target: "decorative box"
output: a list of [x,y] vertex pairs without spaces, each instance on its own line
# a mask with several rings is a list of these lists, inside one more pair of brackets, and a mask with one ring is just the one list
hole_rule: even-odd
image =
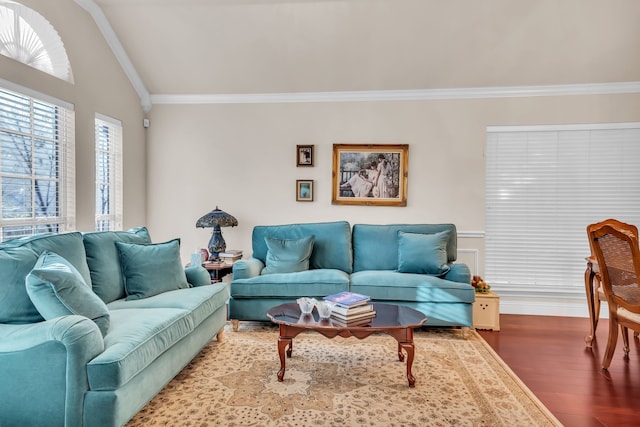
[[500,331],[499,312],[500,296],[492,292],[486,293],[476,293],[475,297],[475,301],[473,305],[473,324],[475,329],[485,329],[497,331]]

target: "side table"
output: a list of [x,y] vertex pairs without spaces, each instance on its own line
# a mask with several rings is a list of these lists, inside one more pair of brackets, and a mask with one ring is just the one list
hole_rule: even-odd
[[497,331],[500,331],[499,316],[499,311],[500,297],[492,291],[487,293],[475,293],[475,301],[473,305],[473,320],[474,328],[479,329],[485,329]]
[[203,267],[207,269],[211,277],[211,283],[216,283],[221,281],[224,276],[232,272],[232,265],[215,265],[210,262],[203,262]]

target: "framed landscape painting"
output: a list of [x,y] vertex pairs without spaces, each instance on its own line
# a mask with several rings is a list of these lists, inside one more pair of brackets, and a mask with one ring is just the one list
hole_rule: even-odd
[[362,205],[373,206],[406,206],[407,200],[408,144],[333,144],[333,153],[332,196],[332,204]]

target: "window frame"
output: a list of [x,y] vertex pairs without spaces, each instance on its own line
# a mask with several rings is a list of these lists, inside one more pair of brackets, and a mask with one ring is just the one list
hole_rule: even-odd
[[[123,229],[123,167],[123,155],[122,151],[123,141],[123,129],[121,121],[96,112],[95,119],[95,170],[96,174],[95,193],[95,231],[114,231]],[[108,186],[107,212],[99,212],[99,206],[104,205],[103,190],[104,186]]]

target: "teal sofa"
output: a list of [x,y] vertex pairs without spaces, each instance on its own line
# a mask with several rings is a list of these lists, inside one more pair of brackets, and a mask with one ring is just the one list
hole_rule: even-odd
[[121,232],[68,233],[53,235],[40,235],[8,241],[0,245],[0,426],[91,426],[102,427],[123,425],[163,388],[216,334],[219,340],[226,321],[227,287],[221,284],[211,285],[207,271],[201,267],[183,269],[179,259],[179,240],[152,245],[147,229],[143,227]]
[[[456,263],[457,251],[457,232],[454,224],[397,224],[387,225],[355,224],[352,228],[347,221],[335,222],[256,226],[252,234],[252,257],[235,263],[230,287],[229,316],[236,331],[240,320],[267,321],[266,312],[270,307],[295,300],[303,296],[321,298],[330,294],[348,290],[368,295],[375,301],[407,306],[423,312],[428,318],[426,326],[450,326],[471,327],[475,290],[470,284],[471,276],[468,266],[463,263]],[[275,259],[275,272],[269,271],[270,242],[281,256],[287,256],[286,245],[300,245],[308,236],[313,236],[308,264],[298,262],[278,269],[278,263],[284,263],[281,259]]]

